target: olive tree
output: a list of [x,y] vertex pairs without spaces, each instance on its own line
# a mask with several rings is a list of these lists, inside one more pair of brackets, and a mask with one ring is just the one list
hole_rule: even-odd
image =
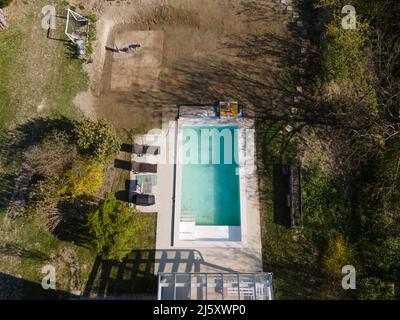
[[132,251],[136,243],[135,235],[140,231],[140,225],[138,217],[135,211],[131,210],[126,203],[117,200],[113,194],[107,194],[104,200],[97,209],[93,210],[89,215],[87,224],[89,233],[93,239],[92,242],[98,254],[102,255],[103,258],[121,261],[128,254]]
[[78,148],[81,154],[99,162],[108,162],[118,153],[121,143],[120,139],[114,127],[107,120],[93,121],[88,119],[84,119],[76,123],[73,131]]

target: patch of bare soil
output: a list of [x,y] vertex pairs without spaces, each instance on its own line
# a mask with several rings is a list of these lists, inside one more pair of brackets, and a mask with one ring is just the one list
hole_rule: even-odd
[[95,120],[97,117],[96,111],[94,105],[96,103],[96,99],[91,92],[81,92],[75,97],[74,101],[73,101],[76,106],[78,106],[85,116],[93,120]]
[[60,252],[52,257],[49,262],[52,265],[56,268],[58,274],[70,274],[70,276],[68,277],[57,278],[57,283],[58,289],[62,289],[67,291],[76,293],[80,292],[81,288],[81,284],[79,276],[80,270],[78,259],[76,252],[72,249],[68,248],[62,248]]
[[[145,128],[147,130],[161,127],[162,107],[188,103],[212,103],[218,100],[232,99],[241,101],[245,106],[247,115],[280,101],[280,94],[272,86],[276,64],[279,59],[278,54],[269,47],[278,38],[286,36],[286,15],[282,13],[282,7],[278,0],[258,1],[227,0],[213,1],[178,0],[170,1],[160,0],[142,1],[136,0],[109,4],[102,2],[96,6],[99,19],[97,26],[97,42],[94,49],[93,62],[85,66],[97,88],[92,99],[87,95],[77,98],[82,110],[87,114],[97,113],[97,117],[106,117],[119,129]],[[116,46],[126,46],[133,43],[138,43],[142,46],[134,53],[117,53],[110,50]]]
[[14,192],[13,192],[7,211],[7,216],[12,218],[14,217],[21,216],[24,212],[27,194],[27,190],[33,174],[32,168],[31,168],[24,162],[21,172],[15,182]]
[[301,155],[300,158],[303,167],[307,168],[311,168],[317,164],[321,171],[326,173],[330,173],[337,168],[335,161],[335,157],[332,149],[330,145],[324,140],[318,138],[318,132],[314,132],[308,133],[304,132],[302,136],[302,142],[300,146]]

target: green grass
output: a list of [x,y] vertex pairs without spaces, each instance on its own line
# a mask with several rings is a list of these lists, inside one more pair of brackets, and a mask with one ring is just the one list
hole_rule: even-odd
[[310,232],[306,229],[290,229],[274,222],[273,213],[273,206],[272,175],[266,175],[264,179],[266,186],[265,193],[262,195],[265,197],[262,224],[262,247],[263,253],[264,271],[269,272],[273,272],[273,282],[276,299],[308,299],[317,298],[318,294],[318,284],[321,280],[318,269],[319,263],[319,248],[313,240]]
[[72,59],[65,54],[66,47],[61,46],[59,49],[59,56],[54,67],[54,71],[46,89],[48,93],[48,97],[50,109],[50,116],[57,117],[63,116],[69,118],[77,118],[81,113],[77,109],[73,103],[73,100],[78,92],[87,91],[89,80],[88,76],[84,71],[82,67],[82,61],[77,59]]
[[[66,293],[71,291],[70,280],[72,276],[69,265],[61,256],[62,249],[68,248],[73,250],[77,255],[79,270],[78,274],[80,285],[79,289],[83,293],[90,275],[94,274],[95,280],[90,291],[91,295],[96,295],[101,282],[115,282],[115,286],[107,295],[114,295],[138,293],[155,293],[153,270],[154,272],[154,254],[156,234],[156,214],[140,213],[141,217],[142,231],[136,235],[138,244],[133,253],[128,256],[126,260],[135,260],[138,253],[143,261],[134,265],[136,273],[126,272],[130,274],[130,278],[118,279],[117,275],[121,268],[125,268],[125,262],[121,263],[114,261],[102,261],[102,267],[111,263],[112,267],[107,279],[101,276],[101,268],[97,270],[92,269],[97,256],[91,248],[61,240],[43,227],[42,222],[34,217],[23,217],[15,219],[9,224],[0,224],[0,232],[2,239],[0,243],[0,255],[3,259],[0,265],[0,273],[21,277],[25,280],[37,284],[41,283],[42,277],[41,270],[44,265],[50,264],[56,267],[57,290]],[[34,298],[43,299],[49,298],[49,293],[28,285],[24,290],[22,298],[33,298],[30,294],[35,293]],[[10,245],[19,249],[18,250],[4,249]],[[4,211],[0,215],[1,222],[4,218]]]
[[[150,294],[154,295],[156,291],[156,278],[154,274],[155,243],[156,239],[156,227],[157,215],[149,213],[137,213],[141,216],[140,220],[143,227],[140,233],[136,235],[139,245],[120,263],[116,261],[108,260],[103,260],[98,258],[91,272],[90,277],[91,281],[88,282],[86,293],[94,297],[100,297],[115,296],[127,294]],[[100,291],[100,288],[105,288],[104,291]]]
[[[258,143],[264,158],[260,159],[264,164],[262,175],[263,186],[262,191],[262,218],[261,222],[264,271],[273,273],[274,292],[277,299],[310,299],[319,297],[318,287],[321,281],[321,276],[319,270],[319,245],[314,240],[312,231],[306,227],[302,229],[290,229],[274,220],[274,185],[273,164],[290,164],[297,156],[297,145],[295,139],[281,129],[284,123],[272,122],[265,122],[258,127]],[[282,222],[285,217],[281,217]]]
[[17,27],[12,27],[0,35],[0,128],[5,128],[13,121],[16,115],[17,105],[13,100],[10,94],[8,87],[17,69],[17,66],[15,58],[17,56],[22,44],[23,34],[21,28]]
[[[39,116],[77,118],[81,117],[81,112],[73,105],[73,100],[77,94],[89,88],[89,79],[82,66],[82,61],[71,58],[70,50],[64,41],[47,39],[47,31],[40,29],[40,9],[49,3],[44,0],[26,2],[16,1],[13,17],[9,22],[10,26],[6,31],[0,33],[0,135],[2,139],[8,139],[4,132],[24,123],[31,118]],[[57,273],[57,289],[61,292],[69,292],[73,289],[79,289],[83,292],[97,256],[92,249],[79,245],[77,241],[64,241],[46,229],[39,218],[29,215],[13,219],[5,219],[5,207],[2,200],[0,208],[0,274],[7,275],[18,286],[16,279],[21,279],[25,284],[19,298],[45,298],[54,297],[39,287],[42,279],[41,268],[47,264],[55,264]],[[0,197],[8,199],[16,181],[11,176],[18,174],[22,161],[21,154],[14,153],[10,162],[3,161],[5,156],[0,153]],[[145,214],[142,220],[147,230],[138,236],[139,249],[145,248],[153,249],[155,242],[155,215]],[[78,276],[80,288],[71,288],[70,281],[72,276],[69,264],[64,260],[60,253],[65,248],[72,249],[76,253],[79,267]],[[55,38],[62,38],[62,24],[66,22],[60,18]],[[58,14],[62,15],[60,9],[66,7],[65,1],[56,1]],[[139,281],[135,288],[137,293],[147,286]],[[119,189],[128,175],[121,175]],[[46,105],[41,111],[37,107],[41,104]],[[0,290],[4,289],[0,283]]]
[[[57,19],[57,29],[51,33],[51,39],[47,38],[47,31],[40,28],[40,21],[37,14],[47,2],[43,0],[39,0],[34,3],[27,4],[17,3],[15,10],[17,14],[14,19],[9,21],[10,27],[0,35],[0,128],[6,128],[14,124],[23,122],[28,118],[39,115],[43,116],[76,118],[82,114],[73,104],[74,97],[80,92],[88,90],[89,86],[89,77],[83,69],[81,60],[71,58],[70,48],[63,35],[64,19]],[[64,1],[58,1],[58,15],[64,15],[60,9],[65,7]],[[44,104],[43,111],[37,108],[40,104]]]
[[[56,272],[57,290],[67,292],[71,290],[69,281],[72,276],[69,265],[60,255],[62,249],[69,248],[76,252],[79,266],[79,278],[82,286],[84,285],[96,256],[90,249],[68,242],[62,241],[53,234],[46,230],[35,217],[21,217],[10,222],[9,224],[0,226],[0,233],[2,237],[0,244],[2,258],[2,263],[0,263],[0,272],[10,275],[20,277],[26,281],[37,284],[41,283],[43,276],[41,272],[42,267],[48,264],[56,266]],[[28,286],[22,292],[22,298],[49,298],[49,293],[43,290],[35,290],[35,297],[30,296],[30,291],[36,287]],[[3,222],[4,216],[4,212],[0,214],[0,218]]]

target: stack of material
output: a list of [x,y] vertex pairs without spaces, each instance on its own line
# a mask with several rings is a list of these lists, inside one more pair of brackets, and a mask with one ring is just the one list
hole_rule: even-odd
[[240,111],[238,102],[220,102],[219,106],[220,112],[220,117],[223,118],[227,118],[225,117],[231,118],[235,118],[240,116]]
[[8,26],[6,21],[5,18],[5,14],[3,10],[1,8],[0,10],[0,31],[1,31],[5,30]]

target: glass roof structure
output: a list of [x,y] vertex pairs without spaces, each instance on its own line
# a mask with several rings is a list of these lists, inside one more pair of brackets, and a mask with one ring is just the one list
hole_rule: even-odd
[[158,300],[273,300],[272,273],[158,273]]

